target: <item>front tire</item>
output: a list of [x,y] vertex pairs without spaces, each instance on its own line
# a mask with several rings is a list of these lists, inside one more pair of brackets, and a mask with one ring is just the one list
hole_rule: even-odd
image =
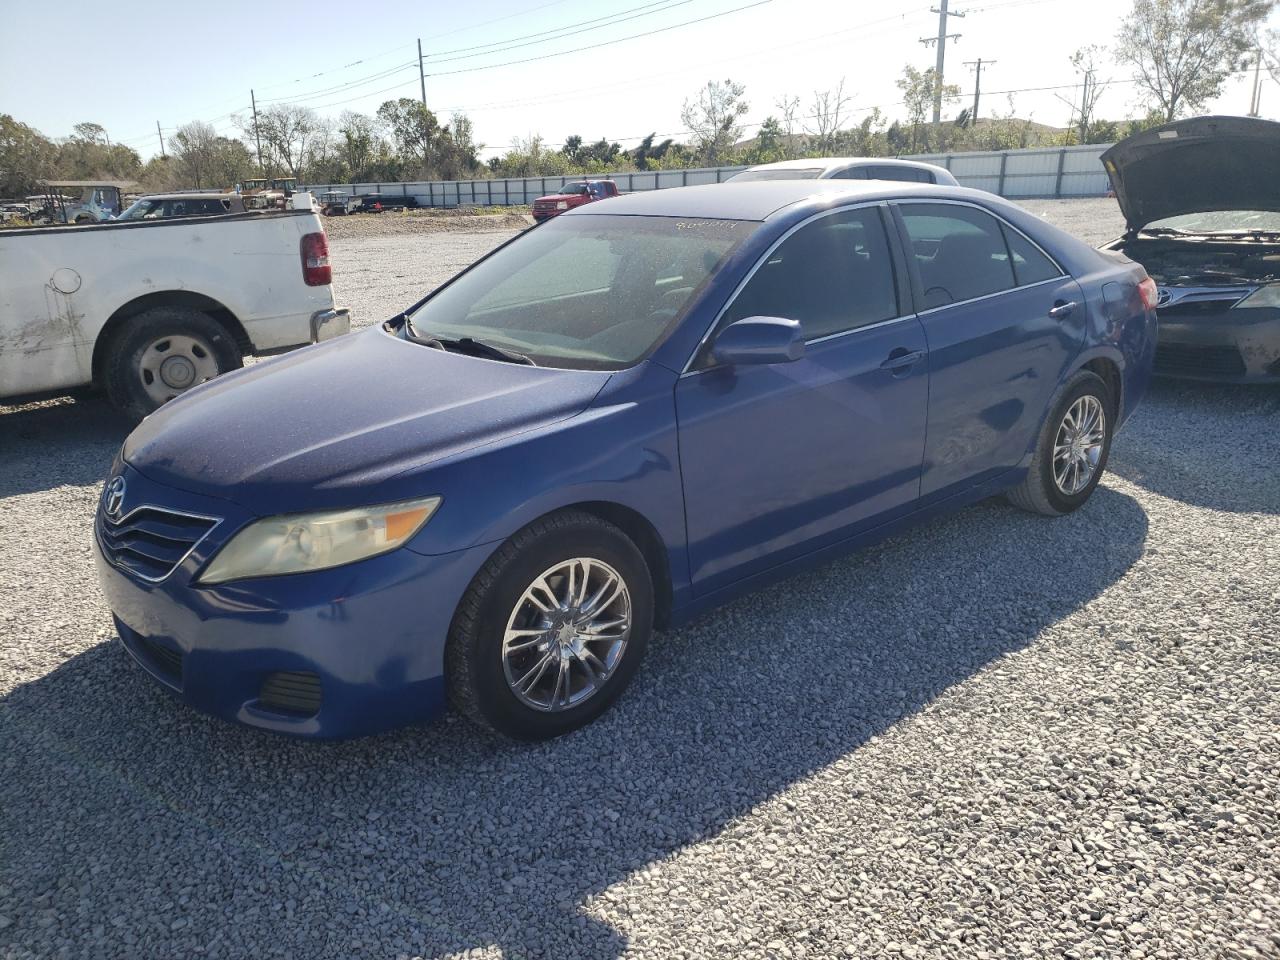
[[504,544],[473,579],[456,612],[446,647],[446,677],[452,706],[474,721],[520,741],[554,738],[590,723],[617,700],[637,670],[653,628],[654,591],[646,561],[636,545],[618,528],[597,517],[578,511],[568,511],[535,521]]
[[1114,430],[1115,404],[1106,383],[1090,370],[1076,372],[1061,389],[1042,427],[1031,465],[1023,484],[1007,493],[1007,499],[1020,508],[1045,515],[1058,516],[1074,511],[1087,501],[1100,481],[1107,463]]
[[206,314],[190,309],[174,307],[156,307],[128,319],[108,344],[102,381],[112,403],[133,418],[140,419],[180,393],[221,374],[243,366],[239,348],[221,325]]

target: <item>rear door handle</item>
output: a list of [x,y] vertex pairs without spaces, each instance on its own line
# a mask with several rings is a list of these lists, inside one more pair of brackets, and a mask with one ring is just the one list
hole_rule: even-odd
[[1049,317],[1056,320],[1065,318],[1071,314],[1077,306],[1076,301],[1056,301],[1054,306],[1048,312]]
[[911,351],[900,347],[892,351],[888,357],[881,363],[880,368],[897,372],[913,365],[921,360],[925,355],[924,351]]

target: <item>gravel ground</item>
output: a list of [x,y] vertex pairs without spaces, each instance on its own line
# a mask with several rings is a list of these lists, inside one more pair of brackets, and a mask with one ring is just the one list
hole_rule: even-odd
[[[606,719],[568,738],[534,747],[495,740],[459,720],[344,744],[297,743],[204,718],[165,696],[120,651],[92,574],[90,520],[103,471],[125,428],[97,401],[60,401],[0,413],[0,957],[456,957],[985,957],[1213,958],[1280,956],[1280,627],[1280,392],[1160,384],[1114,444],[1111,472],[1084,511],[1052,521],[989,502],[758,593],[657,638],[634,686]],[[340,297],[366,320],[391,314],[508,233],[334,238]],[[1090,202],[1027,205],[1097,243],[1119,232],[1113,205]]]

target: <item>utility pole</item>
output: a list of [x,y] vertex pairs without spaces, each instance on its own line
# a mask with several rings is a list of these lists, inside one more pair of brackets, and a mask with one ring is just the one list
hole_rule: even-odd
[[156,126],[157,124],[157,131],[159,139],[162,159],[167,159],[163,135],[160,123],[157,119]]
[[1260,117],[1261,78],[1260,74],[1263,58],[1262,48],[1259,47],[1256,54],[1254,78],[1250,109],[1248,115],[1251,117]]
[[1081,108],[1079,134],[1078,139],[1080,144],[1086,143],[1093,84],[1093,71],[1091,67],[1085,71],[1083,86]]
[[980,95],[980,89],[982,69],[984,64],[989,66],[997,62],[992,60],[984,60],[980,57],[975,61],[966,61],[965,65],[970,66],[975,68],[975,83],[973,105],[971,113],[970,122],[971,127],[975,125],[978,118]]
[[258,116],[256,105],[256,98],[253,89],[251,89],[251,101],[253,113],[255,142],[257,149],[257,155],[261,174],[265,177],[266,173],[262,157]]
[[930,38],[921,38],[920,42],[926,46],[936,44],[935,88],[934,93],[933,123],[938,124],[941,119],[941,113],[946,39],[959,40],[960,34],[956,33],[950,35],[947,31],[948,17],[965,17],[964,13],[948,12],[948,0],[939,0],[940,6],[930,10],[939,14],[938,36]]
[[420,37],[417,41],[421,91],[421,97],[422,105],[426,108],[425,83],[425,75],[423,67],[423,57]]

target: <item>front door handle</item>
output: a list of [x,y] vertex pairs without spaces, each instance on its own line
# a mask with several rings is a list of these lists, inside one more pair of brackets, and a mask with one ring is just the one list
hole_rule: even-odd
[[888,357],[881,363],[880,368],[898,373],[904,372],[908,368],[921,360],[925,355],[924,351],[918,350],[913,351],[900,347],[892,351]]
[[1056,320],[1062,319],[1070,315],[1078,305],[1075,301],[1064,301],[1058,300],[1055,304],[1048,312],[1049,317]]

